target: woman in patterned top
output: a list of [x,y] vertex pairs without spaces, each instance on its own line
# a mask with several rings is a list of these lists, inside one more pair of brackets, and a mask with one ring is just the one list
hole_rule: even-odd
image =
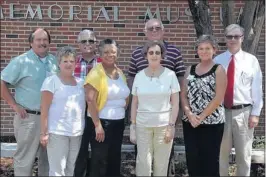
[[225,71],[223,67],[214,63],[213,60],[213,56],[217,49],[217,45],[213,36],[207,35],[201,35],[196,43],[197,53],[200,59],[200,63],[193,65],[187,69],[181,91],[181,96],[182,106],[185,114],[182,119],[187,163],[189,176],[219,176],[219,158],[220,146],[223,134],[225,118],[223,104],[222,104],[227,84],[227,80]]

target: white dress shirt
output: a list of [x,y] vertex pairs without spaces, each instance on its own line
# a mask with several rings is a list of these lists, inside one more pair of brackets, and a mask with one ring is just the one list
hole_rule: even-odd
[[[263,98],[262,87],[262,73],[257,58],[253,55],[249,53],[245,52],[240,49],[234,56],[235,56],[235,63],[234,94],[233,105],[250,104],[251,104],[253,108],[252,109],[251,115],[258,116],[259,116],[263,105],[263,101],[262,96]],[[231,58],[232,54],[227,50],[227,51],[215,57],[214,62],[222,65],[225,69],[227,71]]]

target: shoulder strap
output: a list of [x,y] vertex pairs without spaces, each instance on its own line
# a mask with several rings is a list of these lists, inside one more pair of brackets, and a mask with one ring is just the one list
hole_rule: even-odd
[[195,71],[197,64],[193,64],[191,67],[190,72],[191,75],[195,75]]
[[212,67],[211,72],[215,72],[220,64],[216,64]]

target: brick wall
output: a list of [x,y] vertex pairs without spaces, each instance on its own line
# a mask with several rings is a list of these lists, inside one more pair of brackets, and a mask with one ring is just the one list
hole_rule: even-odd
[[[194,26],[192,18],[185,13],[188,6],[187,1],[175,0],[156,1],[152,0],[124,1],[71,1],[28,1],[24,0],[16,1],[11,0],[7,1],[1,1],[2,12],[4,17],[1,21],[1,70],[8,64],[11,58],[21,54],[29,49],[29,45],[27,39],[30,32],[37,27],[45,27],[51,32],[52,40],[50,50],[53,54],[59,46],[70,45],[77,47],[76,38],[80,30],[87,28],[94,30],[98,36],[99,40],[108,37],[118,40],[122,49],[118,64],[122,69],[126,71],[128,67],[128,61],[133,50],[138,46],[144,44],[145,38],[143,31],[145,12],[149,6],[153,14],[158,6],[161,13],[161,18],[165,26],[165,40],[175,44],[181,51],[185,62],[187,66],[197,62],[195,56],[196,52],[193,46],[196,38]],[[219,15],[221,4],[221,0],[209,0],[210,4],[212,16],[212,21],[214,34],[219,40],[220,49],[218,53],[225,51],[225,45],[223,35],[223,27]],[[13,135],[13,112],[5,101],[1,100],[1,136]],[[257,55],[263,72],[263,77],[265,73],[265,26],[263,26],[263,30],[261,34]],[[64,14],[60,20],[54,21],[48,17],[48,9],[52,4],[56,4],[62,7]],[[34,13],[38,4],[41,6],[43,19],[39,20],[37,16],[32,20],[29,14],[27,19],[24,18],[28,7],[30,3]],[[77,5],[81,7],[81,14],[78,15],[79,19],[74,16],[74,21],[69,20],[69,9],[70,5]],[[256,135],[264,135],[265,113],[263,109],[260,124],[255,130]],[[104,6],[111,20],[108,23],[104,18],[100,18],[96,21],[98,15],[102,6]],[[57,6],[53,6],[52,11],[53,18],[59,18],[61,14],[61,9]],[[114,22],[114,10],[113,6],[119,6],[119,14],[118,19],[125,21]],[[20,19],[10,19],[10,3],[15,4],[14,8],[16,12],[13,17]],[[243,2],[236,0],[235,11],[237,15],[241,7],[243,7]],[[166,10],[169,5],[171,9],[171,21],[178,20],[175,22],[169,22],[167,19],[167,14]],[[88,21],[88,8],[90,4],[92,8],[92,21]],[[80,9],[75,6],[75,13]],[[182,131],[179,124],[178,133]]]

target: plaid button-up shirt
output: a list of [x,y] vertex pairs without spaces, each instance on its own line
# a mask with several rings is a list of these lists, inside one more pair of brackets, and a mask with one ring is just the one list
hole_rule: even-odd
[[76,66],[74,72],[74,76],[84,79],[85,79],[85,78],[91,69],[97,65],[97,64],[101,62],[101,58],[97,57],[94,58],[90,61],[89,62],[82,57],[82,55],[78,55],[80,56],[77,56],[76,61]]

